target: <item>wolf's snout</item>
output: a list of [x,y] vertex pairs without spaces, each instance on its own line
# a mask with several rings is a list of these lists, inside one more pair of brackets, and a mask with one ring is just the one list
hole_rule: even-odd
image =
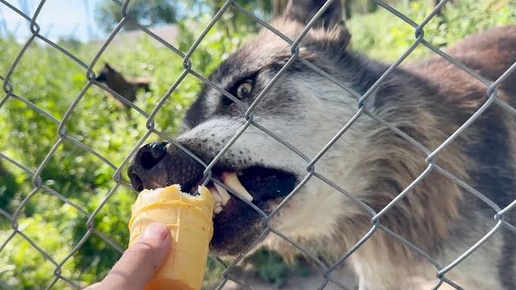
[[203,175],[204,167],[198,162],[182,150],[167,142],[154,142],[145,145],[137,152],[128,170],[128,175],[135,190],[140,191],[144,189],[154,189],[167,186],[173,184],[180,184],[183,190],[187,191],[196,184]]
[[166,142],[153,142],[155,143],[150,143],[142,147],[139,152],[138,156],[138,160],[134,160],[146,170],[151,169],[155,166],[162,160],[166,153],[166,147],[168,143]]
[[145,188],[149,187],[145,185],[149,183],[149,179],[157,187],[159,187],[159,181],[166,181],[167,177],[167,173],[154,167],[159,167],[158,165],[164,158],[167,152],[167,142],[154,142],[145,145],[138,151],[128,170],[128,175],[131,181],[133,188],[138,191],[141,191]]

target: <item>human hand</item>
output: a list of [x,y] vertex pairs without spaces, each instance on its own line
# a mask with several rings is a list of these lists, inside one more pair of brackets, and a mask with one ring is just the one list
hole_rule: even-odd
[[127,249],[105,278],[100,282],[94,284],[84,289],[85,290],[142,290],[147,283],[148,283],[164,261],[170,248],[171,238],[170,232],[165,224],[157,223],[151,223],[145,230],[137,242]]

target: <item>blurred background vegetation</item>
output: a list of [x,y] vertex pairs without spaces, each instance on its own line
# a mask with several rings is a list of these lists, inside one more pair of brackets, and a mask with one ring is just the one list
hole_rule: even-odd
[[[136,193],[124,186],[119,187],[113,175],[147,131],[145,117],[133,110],[125,110],[102,89],[88,82],[85,67],[38,38],[25,48],[12,37],[0,38],[0,76],[3,83],[17,55],[23,55],[9,76],[14,95],[3,94],[0,111],[0,248],[0,289],[43,289],[54,283],[56,266],[19,234],[13,235],[13,226],[58,263],[65,261],[60,267],[59,275],[83,286],[100,280],[121,255],[110,243],[116,243],[122,250],[127,245],[130,208]],[[129,42],[118,34],[93,68],[97,73],[107,61],[128,77],[152,77],[151,92],[140,93],[134,104],[149,115],[184,70],[182,58],[142,32]],[[346,7],[347,24],[352,33],[352,48],[386,62],[396,60],[414,41],[414,28],[369,0],[348,1]],[[516,23],[516,2],[508,0],[456,0],[447,4],[442,12],[425,26],[425,39],[439,47],[450,45],[467,35],[491,27]],[[179,30],[179,35],[171,44],[186,53],[224,1],[196,1],[134,0],[128,7],[128,15],[145,28],[174,23]],[[206,77],[232,51],[260,28],[253,20],[231,8],[211,30],[192,55],[193,69]],[[169,136],[174,136],[181,117],[198,92],[202,82],[188,75],[172,93],[156,116],[156,128]],[[273,283],[281,283],[287,272],[278,256],[259,252],[260,257],[246,260],[255,264],[261,277]],[[85,64],[89,64],[99,52],[103,40],[82,43],[68,38],[57,43]],[[432,10],[435,2],[426,0],[386,1],[414,21],[419,24]],[[105,0],[97,9],[98,26],[109,32],[115,28],[122,16],[120,4]],[[281,10],[286,1],[256,1],[244,0],[237,3],[267,21]],[[67,136],[47,161],[47,156],[60,137],[59,124],[75,100],[85,91],[64,126]],[[206,288],[216,285],[223,269],[210,259]],[[87,221],[95,211],[93,222],[96,232],[83,240],[88,231]],[[431,53],[426,48],[418,48],[411,58],[418,58]],[[33,109],[26,101],[37,106],[55,118],[56,122]],[[70,284],[58,279],[52,289],[68,289]],[[110,165],[75,142],[80,142],[108,160]],[[126,22],[123,31],[138,29],[138,25]],[[40,170],[41,183],[31,175]],[[127,181],[123,167],[122,178]],[[152,135],[148,141],[158,138]],[[45,159],[46,165],[39,168]]]

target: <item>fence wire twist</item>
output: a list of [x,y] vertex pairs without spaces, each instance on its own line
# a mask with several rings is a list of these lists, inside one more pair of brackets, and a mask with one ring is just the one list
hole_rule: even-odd
[[[304,29],[297,39],[291,40],[266,22],[245,9],[234,1],[226,1],[186,53],[131,19],[128,13],[129,1],[116,1],[120,6],[123,18],[102,45],[91,62],[85,63],[71,52],[39,33],[38,16],[47,1],[42,0],[32,16],[26,14],[5,0],[0,0],[0,4],[27,20],[32,34],[24,44],[7,71],[0,71],[4,96],[0,102],[0,110],[6,103],[17,100],[58,126],[58,136],[45,158],[35,170],[0,152],[0,161],[21,170],[32,177],[33,190],[26,196],[12,214],[0,206],[0,215],[11,223],[12,230],[5,240],[0,241],[0,252],[17,237],[21,237],[55,267],[54,272],[48,274],[53,281],[44,287],[49,290],[59,282],[65,282],[68,287],[79,288],[83,286],[73,279],[62,274],[62,267],[92,235],[100,238],[116,251],[122,253],[126,245],[120,245],[99,229],[94,219],[106,204],[112,201],[114,195],[120,187],[132,188],[123,175],[128,164],[137,151],[154,134],[180,148],[205,167],[204,176],[205,183],[212,181],[222,186],[219,180],[210,178],[213,167],[250,126],[257,128],[288,148],[306,162],[306,176],[272,213],[267,214],[252,203],[247,203],[264,218],[264,230],[261,236],[272,233],[280,237],[306,255],[322,272],[323,280],[317,289],[323,289],[330,283],[343,289],[353,289],[332,275],[335,269],[341,265],[377,231],[381,231],[409,247],[434,267],[439,280],[433,289],[437,289],[444,283],[460,289],[445,275],[502,228],[506,228],[516,232],[516,227],[503,219],[508,212],[516,207],[516,200],[505,208],[501,208],[484,195],[437,164],[435,160],[437,155],[491,106],[495,103],[516,116],[516,110],[496,97],[496,88],[512,73],[516,72],[516,62],[499,78],[493,83],[425,40],[424,28],[448,1],[442,1],[421,23],[417,23],[382,1],[375,1],[378,5],[414,28],[414,42],[364,94],[360,94],[308,61],[299,57],[299,44],[315,21],[331,5],[331,0],[327,2]],[[418,46],[424,46],[486,85],[488,98],[485,102],[468,120],[436,149],[432,151],[402,131],[382,119],[367,109],[364,103],[382,83]],[[429,174],[434,171],[439,172],[482,201],[496,212],[496,225],[480,240],[448,265],[442,265],[422,250],[381,223],[380,218],[391,209]],[[426,169],[407,187],[383,209],[377,212],[350,192],[330,180],[316,170],[317,163],[326,153],[357,120],[361,115],[367,115],[390,129],[419,150],[426,156]],[[254,109],[293,61],[299,61],[318,74],[325,77],[353,95],[356,99],[357,109],[355,114],[321,150],[313,159],[309,157],[287,141],[264,127],[253,118]],[[209,80],[193,68],[191,57],[208,33],[229,9],[242,13],[278,36],[291,46],[291,57],[250,106],[246,104]],[[371,216],[371,228],[359,241],[333,264],[328,264],[281,232],[271,227],[269,222],[310,179],[318,179],[349,198]],[[150,113],[146,112],[97,80],[93,68],[114,39],[129,22],[183,59],[183,71]],[[208,164],[170,137],[156,128],[155,117],[169,100],[171,94],[188,75],[214,88],[240,106],[244,113],[246,122],[212,161]],[[115,164],[106,157],[67,132],[67,125],[73,113],[86,93],[92,86],[96,86],[114,95],[118,95],[121,101],[146,119],[147,132],[138,140],[134,140],[133,149],[121,164]],[[18,95],[10,80],[20,61],[26,55],[28,47],[36,40],[42,41],[61,53],[83,68],[88,81],[60,120],[22,95]],[[114,185],[94,211],[90,212],[44,183],[41,176],[49,161],[63,143],[70,143],[93,155],[113,170]],[[52,253],[48,253],[21,229],[18,220],[28,202],[38,194],[50,194],[75,209],[86,218],[87,231],[64,258],[58,260]],[[259,240],[257,239],[246,252],[228,263],[214,257],[226,268],[216,289],[222,289],[229,280],[247,287],[232,270],[242,261]],[[0,288],[8,286],[5,281],[0,281]],[[238,196],[230,189],[233,195]]]

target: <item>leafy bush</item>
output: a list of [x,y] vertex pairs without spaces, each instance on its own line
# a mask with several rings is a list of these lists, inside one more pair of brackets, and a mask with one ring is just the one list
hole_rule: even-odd
[[[79,283],[89,284],[102,278],[121,254],[108,243],[114,242],[123,248],[128,242],[127,222],[130,215],[130,206],[136,197],[133,191],[123,186],[118,187],[113,177],[116,171],[146,132],[146,118],[136,112],[122,110],[113,98],[99,88],[88,84],[85,69],[67,56],[42,42],[36,41],[30,45],[9,78],[14,94],[39,107],[51,117],[40,113],[25,102],[12,97],[0,108],[0,139],[8,141],[1,144],[0,151],[33,172],[37,170],[58,141],[63,141],[48,159],[40,174],[43,188],[31,195],[34,188],[31,176],[9,162],[1,160],[5,168],[1,178],[0,194],[1,208],[11,215],[23,204],[16,218],[18,229],[50,256],[57,263],[61,263],[88,232],[87,221],[105,200],[110,199],[93,217],[94,229],[108,237],[108,242],[93,232],[63,266],[62,275]],[[183,59],[144,34],[130,49],[119,50],[120,43],[114,43],[107,48],[94,71],[99,71],[103,61],[108,61],[127,76],[152,76],[152,93],[141,94],[135,104],[149,115],[183,71]],[[0,265],[8,265],[0,269],[0,279],[15,288],[34,289],[53,283],[55,266],[30,245],[29,241],[17,234],[0,253]],[[169,97],[163,108],[155,117],[156,128],[168,135],[174,135],[184,110],[192,102],[200,88],[200,81],[188,75]],[[235,41],[221,36],[217,29],[207,35],[206,41],[192,56],[193,69],[206,76],[220,61],[220,56],[237,45]],[[0,74],[4,75],[22,47],[8,39],[0,40],[4,53],[0,54]],[[90,63],[99,47],[99,43],[73,47],[73,54],[84,63]],[[186,54],[196,35],[185,30],[175,45]],[[12,234],[9,219],[1,217],[0,245]],[[87,88],[65,123],[61,123],[72,103]],[[91,152],[92,150],[107,159],[111,166]],[[62,202],[53,192],[61,194],[68,202]],[[124,180],[128,182],[124,167],[121,171]],[[116,187],[112,196],[107,194]],[[152,135],[149,140],[158,139]]]
[[[516,2],[508,0],[494,1],[461,0],[456,3],[446,3],[440,15],[435,15],[424,27],[424,39],[437,47],[442,47],[450,45],[470,34],[482,31],[488,28],[512,24],[516,24]],[[415,28],[396,16],[384,9],[379,8],[376,13],[359,15],[348,21],[348,26],[351,32],[353,49],[363,52],[374,58],[390,62],[398,58],[416,41]],[[434,9],[429,5],[431,1],[411,1],[408,7],[400,4],[393,7],[419,25]],[[413,59],[428,55],[433,53],[420,45],[408,58]]]

